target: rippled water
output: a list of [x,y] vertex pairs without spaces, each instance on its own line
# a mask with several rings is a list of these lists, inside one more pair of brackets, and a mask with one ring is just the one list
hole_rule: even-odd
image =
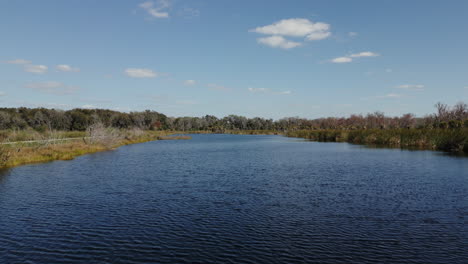
[[0,172],[0,263],[453,263],[468,263],[468,159],[447,156],[437,152],[372,149],[341,143],[319,143],[275,136],[195,135],[191,141],[160,141],[126,146],[113,151],[83,156],[74,160],[24,166]]

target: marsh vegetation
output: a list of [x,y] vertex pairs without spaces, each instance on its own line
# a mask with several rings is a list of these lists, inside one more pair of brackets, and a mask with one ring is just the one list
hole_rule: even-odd
[[365,115],[351,115],[347,117],[334,117],[311,119],[292,117],[276,120],[261,118],[247,118],[242,116],[232,115],[221,118],[208,115],[201,117],[170,117],[154,111],[132,112],[126,113],[100,109],[75,109],[67,111],[41,108],[0,108],[0,167],[7,167],[21,164],[62,159],[70,159],[78,155],[116,148],[122,145],[160,139],[188,139],[189,137],[181,135],[168,137],[168,135],[187,133],[277,134],[293,137],[299,137],[315,141],[332,142],[346,142],[369,145],[436,150],[460,153],[468,153],[468,106],[464,103],[458,103],[452,107],[439,103],[436,106],[436,113],[422,117],[406,114],[399,117],[389,117],[380,112],[376,112]]

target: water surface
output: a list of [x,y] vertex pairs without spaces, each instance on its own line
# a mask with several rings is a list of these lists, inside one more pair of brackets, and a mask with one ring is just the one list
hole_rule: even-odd
[[194,135],[192,140],[161,141],[125,146],[116,150],[78,157],[74,160],[24,166],[0,172],[0,263],[328,263],[468,263],[468,159],[444,155],[438,152],[389,149],[373,149],[342,143],[320,143],[276,136]]

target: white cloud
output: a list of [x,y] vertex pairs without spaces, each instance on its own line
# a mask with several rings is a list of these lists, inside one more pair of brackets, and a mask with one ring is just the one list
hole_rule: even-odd
[[375,98],[380,98],[384,99],[385,98],[400,98],[404,95],[399,94],[391,93],[389,94],[387,94],[382,96],[378,96]]
[[392,73],[393,71],[394,70],[389,68],[385,70],[387,73]]
[[51,94],[60,95],[67,95],[75,93],[79,88],[80,87],[66,85],[60,82],[54,81],[47,81],[49,82],[44,82],[30,83],[25,85],[25,88],[36,90],[40,92]]
[[3,96],[7,95],[6,94],[5,92],[0,91],[0,97]]
[[168,0],[160,0],[156,1],[156,3],[152,1],[147,1],[140,4],[139,7],[145,10],[150,15],[155,18],[168,18],[170,14],[166,11],[170,6],[170,1]]
[[337,57],[339,58],[335,58],[331,60],[331,62],[336,63],[347,63],[352,62],[353,59],[349,57]]
[[4,63],[10,64],[23,65],[23,69],[26,73],[27,72],[38,74],[43,74],[47,72],[48,71],[48,67],[44,65],[33,65],[31,61],[22,59],[14,59],[16,60],[4,61]]
[[353,37],[355,37],[359,34],[356,32],[350,32],[349,31],[348,36]]
[[292,92],[288,90],[287,91],[275,92],[275,94],[286,95],[292,94]]
[[79,68],[73,67],[69,65],[63,64],[59,65],[58,66],[57,64],[56,69],[63,72],[79,72],[80,70]]
[[331,32],[314,32],[316,33],[312,33],[307,36],[306,39],[310,41],[320,40],[328,38],[330,35],[331,37]]
[[24,67],[24,71],[37,74],[43,74],[47,72],[48,68],[47,66],[43,65],[38,65],[26,64]]
[[287,40],[281,36],[269,36],[271,37],[259,38],[257,39],[258,43],[259,43],[272,47],[276,48],[289,49],[297,47],[302,45],[301,43]]
[[159,76],[159,74],[150,69],[138,68],[128,68],[123,72],[128,76],[134,78],[154,78],[158,76]]
[[88,109],[95,109],[98,107],[90,104],[86,104],[86,105],[81,106],[81,108]]
[[336,63],[348,63],[353,61],[353,58],[370,57],[374,57],[381,56],[378,54],[373,52],[367,51],[365,52],[363,52],[352,54],[348,56],[338,57],[331,60],[331,62]]
[[[267,26],[260,27],[250,30],[250,32],[254,32],[262,34],[271,35],[277,35],[297,37],[305,37],[314,34],[320,33],[322,34],[329,33],[330,25],[325,23],[320,22],[314,23],[308,19],[300,18],[294,18],[290,19],[284,19]],[[328,35],[324,37],[328,37]]]
[[401,94],[394,93],[390,93],[388,94],[376,96],[363,97],[359,99],[365,101],[376,99],[396,99],[405,97],[405,95]]
[[272,91],[271,89],[265,88],[257,88],[249,87],[248,90],[249,92],[254,93],[266,93],[280,95],[286,95],[291,94],[291,91]]
[[192,86],[196,84],[196,81],[194,80],[185,80],[184,83],[184,85],[188,86]]
[[255,88],[249,87],[248,90],[249,92],[254,93],[265,93],[271,91],[267,88]]
[[421,84],[404,84],[402,85],[396,86],[396,88],[409,90],[413,90],[420,91],[424,90],[425,86]]
[[21,59],[14,59],[16,60],[4,61],[4,63],[11,64],[29,64],[32,62],[27,60]]
[[322,22],[315,23],[307,19],[301,18],[294,18],[290,19],[283,19],[272,24],[261,27],[257,27],[248,31],[271,36],[268,37],[260,38],[257,39],[258,43],[264,44],[276,48],[291,49],[302,45],[302,43],[288,40],[284,38],[284,36],[293,37],[299,37],[304,38],[309,41],[315,41],[325,39],[331,36],[330,25]]
[[366,57],[375,57],[380,55],[378,54],[373,52],[365,51],[367,52],[362,52],[354,54],[352,54],[349,56],[353,58]]

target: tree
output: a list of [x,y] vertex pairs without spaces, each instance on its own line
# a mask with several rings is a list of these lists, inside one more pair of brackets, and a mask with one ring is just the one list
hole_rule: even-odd
[[9,113],[2,111],[0,111],[0,129],[7,129],[11,127],[11,117]]

